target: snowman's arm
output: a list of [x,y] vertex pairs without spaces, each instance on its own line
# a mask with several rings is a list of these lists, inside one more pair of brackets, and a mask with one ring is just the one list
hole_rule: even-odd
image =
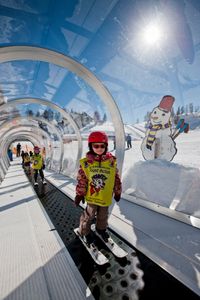
[[174,131],[171,135],[173,139],[177,136],[177,133],[179,136],[179,131],[183,128],[185,123],[184,120],[185,119],[180,119],[178,122]]

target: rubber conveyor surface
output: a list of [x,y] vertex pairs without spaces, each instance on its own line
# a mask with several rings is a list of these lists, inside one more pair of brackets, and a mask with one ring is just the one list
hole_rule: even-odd
[[168,297],[172,297],[172,290],[174,289],[181,295],[187,295],[191,299],[197,299],[197,296],[179,282],[165,272],[143,255],[131,247],[115,234],[110,231],[115,240],[121,244],[129,253],[128,259],[123,261],[117,260],[100,242],[99,246],[108,258],[109,256],[110,264],[105,268],[98,268],[73,232],[74,228],[78,226],[82,208],[76,208],[72,200],[52,185],[48,184],[46,187],[40,186],[37,190],[40,199],[58,232],[80,271],[84,279],[93,293],[95,299],[109,299],[113,297],[116,299],[149,299],[150,295],[155,299],[159,299],[164,295]]

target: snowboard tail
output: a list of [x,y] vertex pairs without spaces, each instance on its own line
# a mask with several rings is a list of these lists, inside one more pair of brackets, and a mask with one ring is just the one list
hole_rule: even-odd
[[82,243],[85,247],[95,262],[95,263],[99,265],[103,265],[109,262],[108,260],[102,252],[101,254],[101,252],[94,243],[92,243],[89,245],[85,242],[83,238],[80,234],[79,232],[79,228],[75,228],[74,231],[77,236],[78,236]]

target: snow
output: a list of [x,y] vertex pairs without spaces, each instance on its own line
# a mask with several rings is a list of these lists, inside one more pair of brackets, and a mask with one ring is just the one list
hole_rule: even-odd
[[[86,136],[93,131],[105,131],[110,137],[114,137],[115,135],[114,127],[113,126],[112,122],[106,121],[108,122],[106,122],[102,124],[91,124],[81,129],[81,132],[82,136],[86,135]],[[130,134],[133,140],[140,139],[145,136],[144,135],[145,131],[144,126],[141,126],[141,128],[134,126],[130,126],[132,125],[125,124],[124,126],[125,134]]]
[[[191,124],[192,129],[187,133],[180,134],[175,140],[177,153],[171,162],[161,159],[149,160],[145,160],[142,154],[141,147],[146,129],[144,128],[144,124],[125,125],[125,134],[131,133],[132,139],[132,148],[127,149],[125,144],[125,155],[122,173],[123,193],[154,203],[169,209],[179,211],[195,217],[200,218],[200,118],[196,118],[192,119],[187,116],[187,122]],[[87,137],[89,133],[95,130],[105,131],[109,136],[109,151],[115,156],[115,151],[113,148],[113,137],[115,133],[113,126],[111,122],[106,122],[100,125],[90,126],[82,130],[81,134],[85,137],[83,141],[83,156],[88,150],[87,141]],[[64,145],[64,153],[63,174],[71,176],[75,167],[77,154],[77,141],[73,141]],[[60,150],[58,144],[58,148],[54,149],[53,161],[56,169],[59,166]],[[28,143],[25,141],[22,147]]]
[[152,161],[137,162],[131,167],[123,178],[123,191],[128,194],[169,208],[175,210],[200,218],[200,204],[199,200],[200,190],[200,172],[199,168],[191,168],[182,166],[178,164],[162,160],[157,159]]
[[[142,139],[134,139],[132,131],[132,149],[125,149],[125,155],[122,173],[123,191],[125,193],[168,208],[177,211],[200,218],[200,136],[200,131],[199,126],[195,126],[195,129],[185,133],[180,134],[175,140],[176,143],[177,153],[171,162],[165,160],[157,159],[149,161],[144,159],[142,154],[141,147]],[[113,133],[115,132],[110,123],[108,127],[106,123],[94,128],[90,128],[90,131],[97,130],[101,130],[106,132],[109,127],[109,134]],[[114,154],[112,138],[109,142],[109,150]],[[142,125],[137,124],[137,128],[140,128],[142,133]],[[84,145],[84,150],[87,150],[87,144]],[[127,134],[127,128],[130,126],[124,126]],[[135,129],[133,125],[131,129]],[[190,120],[193,125],[193,120]]]

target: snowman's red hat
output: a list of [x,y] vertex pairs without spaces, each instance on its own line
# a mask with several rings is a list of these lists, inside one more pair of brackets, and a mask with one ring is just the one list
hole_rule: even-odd
[[163,110],[167,112],[170,112],[172,108],[173,104],[175,100],[175,98],[173,96],[169,95],[164,95],[166,96],[162,96],[164,97],[162,98],[158,107]]

